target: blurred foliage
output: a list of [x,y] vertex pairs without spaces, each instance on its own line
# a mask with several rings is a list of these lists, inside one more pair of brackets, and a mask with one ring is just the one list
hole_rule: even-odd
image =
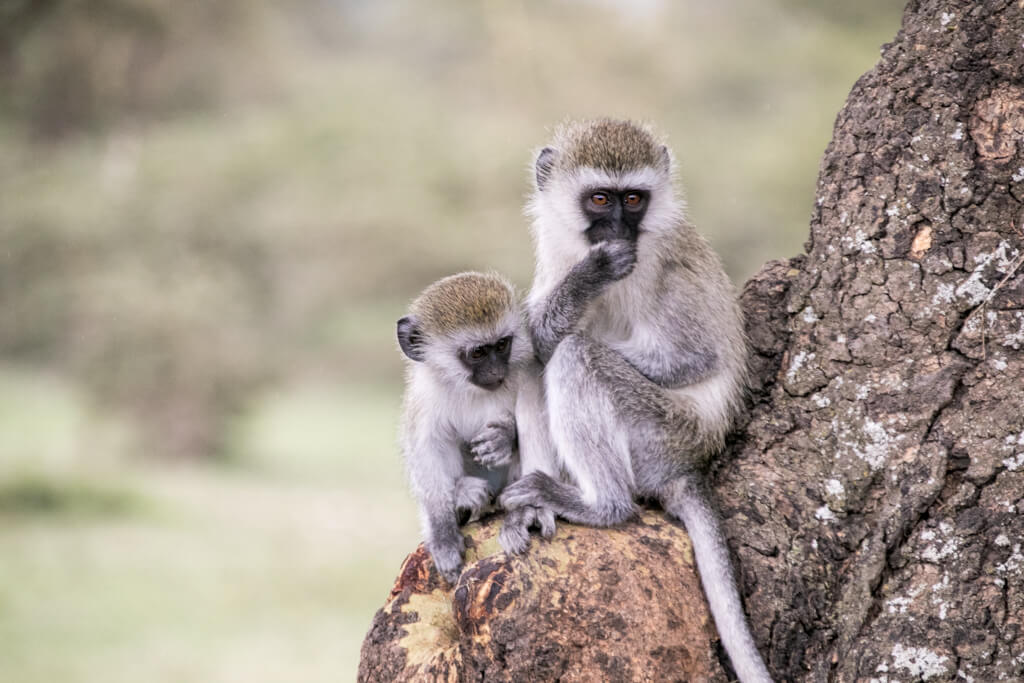
[[[806,236],[818,162],[845,94],[897,29],[900,6],[891,0],[761,0],[689,1],[535,0],[381,0],[217,0],[0,0],[0,557],[0,654],[5,680],[333,680],[355,666],[359,640],[416,533],[416,514],[403,486],[394,435],[402,382],[393,326],[409,300],[430,281],[463,268],[497,268],[525,290],[532,274],[532,247],[521,211],[532,151],[564,117],[622,116],[650,121],[667,134],[675,151],[694,222],[714,243],[738,283],[769,259],[793,255]],[[137,515],[153,503],[161,515]]]
[[131,492],[114,489],[81,481],[61,481],[39,476],[0,480],[0,515],[22,515],[57,514],[66,516],[123,515],[139,507],[140,503]]
[[266,383],[307,373],[344,379],[398,378],[391,328],[407,299],[430,280],[457,269],[491,267],[506,271],[523,287],[530,280],[530,245],[520,212],[530,149],[543,141],[548,126],[568,116],[618,115],[653,120],[674,142],[697,224],[710,234],[736,277],[745,277],[767,258],[791,254],[803,238],[817,163],[833,116],[854,77],[869,66],[878,44],[891,34],[896,7],[888,1],[820,6],[807,2],[637,3],[628,8],[612,2],[353,2],[303,0],[283,6],[268,0],[164,3],[159,0],[9,0],[0,5],[0,147],[0,356],[69,371],[101,401],[132,413],[153,454],[224,454],[227,424]]

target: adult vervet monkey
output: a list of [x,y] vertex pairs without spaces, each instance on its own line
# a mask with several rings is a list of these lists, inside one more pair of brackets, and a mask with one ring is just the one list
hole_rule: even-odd
[[527,301],[530,329],[538,359],[544,366],[543,383],[550,430],[559,462],[571,484],[535,470],[508,487],[499,499],[507,509],[547,509],[572,522],[597,526],[615,525],[636,514],[635,497],[657,498],[669,514],[683,521],[691,538],[702,582],[719,635],[742,682],[771,681],[749,630],[736,587],[725,539],[701,475],[710,458],[720,450],[735,415],[741,408],[746,376],[747,350],[736,294],[716,254],[684,218],[684,204],[673,189],[673,163],[669,150],[646,128],[627,121],[601,120],[565,124],[535,159],[536,188],[527,210],[532,218],[537,260],[534,284]]

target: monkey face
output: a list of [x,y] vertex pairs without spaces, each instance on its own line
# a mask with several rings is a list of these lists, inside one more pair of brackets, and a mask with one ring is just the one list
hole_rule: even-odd
[[640,231],[640,225],[646,211],[650,192],[639,189],[624,189],[588,188],[581,193],[580,206],[587,223],[584,233],[586,239],[591,245],[614,240],[636,241]]
[[490,343],[479,344],[459,351],[459,359],[470,372],[469,381],[476,386],[489,390],[494,390],[502,385],[508,373],[509,367],[509,360],[512,348],[513,336],[506,336]]

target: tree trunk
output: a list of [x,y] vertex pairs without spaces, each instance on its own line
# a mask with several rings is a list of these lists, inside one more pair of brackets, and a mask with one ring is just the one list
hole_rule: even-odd
[[1024,510],[1024,245],[1024,2],[1001,0],[971,2],[924,0],[910,3],[896,41],[884,48],[880,64],[857,82],[838,118],[821,169],[807,252],[784,273],[777,267],[764,271],[749,284],[745,302],[764,387],[730,462],[722,466],[717,491],[743,570],[753,628],[779,678],[816,680],[1020,680],[1024,675]]
[[[1024,187],[1024,0],[920,0],[909,3],[898,38],[884,48],[879,64],[857,82],[839,115],[821,169],[806,255],[768,265],[748,283],[742,295],[757,376],[752,408],[714,474],[715,491],[735,557],[752,629],[776,679],[813,681],[1024,680]],[[560,535],[596,534],[606,541],[582,549],[565,571],[581,574],[575,588],[557,589],[547,599],[511,600],[504,607],[530,606],[505,624],[506,647],[539,632],[513,659],[476,658],[473,625],[456,618],[447,632],[461,658],[444,659],[451,680],[546,680],[558,677],[556,669],[514,668],[554,653],[574,680],[667,680],[650,653],[674,647],[680,680],[724,679],[718,657],[710,656],[706,630],[673,631],[662,626],[677,607],[663,605],[666,596],[679,595],[687,607],[675,621],[699,624],[708,617],[690,570],[675,555],[677,528],[649,512],[642,521],[614,531],[586,530],[562,523]],[[416,588],[401,576],[388,607],[378,613],[364,647],[360,678],[391,679],[408,668],[401,640],[414,611],[407,608]],[[544,543],[535,541],[528,559],[519,564],[495,554],[508,579],[535,592],[572,577],[541,570]],[[617,534],[664,543],[656,557],[637,556],[632,572],[614,564],[615,581],[600,584],[600,572],[623,548]],[[618,607],[635,616],[638,601],[648,614],[647,626],[624,617],[627,629],[602,627]],[[612,652],[633,652],[614,670],[579,652]],[[588,611],[593,590],[610,602],[606,609]],[[652,581],[653,597],[641,598],[631,588]]]

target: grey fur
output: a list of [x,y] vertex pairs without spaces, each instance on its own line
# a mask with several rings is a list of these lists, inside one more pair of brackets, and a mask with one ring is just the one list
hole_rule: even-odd
[[[494,497],[519,471],[518,442],[515,415],[518,385],[526,375],[535,377],[533,354],[523,318],[510,285],[497,276],[465,272],[433,284],[415,301],[411,315],[401,319],[397,327],[399,343],[409,360],[401,433],[401,443],[411,487],[419,504],[426,545],[442,578],[454,585],[460,573],[465,544],[459,522],[476,517],[490,505]],[[511,337],[506,380],[494,390],[472,385],[470,372],[459,357],[466,349]]]
[[573,266],[551,296],[548,304],[531,317],[531,334],[538,359],[544,364],[548,361],[558,343],[577,326],[591,300],[603,291],[606,286],[625,277],[632,271],[636,261],[636,245],[623,239],[594,245],[589,250],[586,258]]
[[[518,386],[515,415],[519,461],[518,471],[524,475],[537,472],[556,477],[558,471],[553,456],[554,448],[551,437],[541,375],[541,364],[532,361],[523,369]],[[534,527],[538,528],[542,537],[549,538],[555,533],[556,527],[554,513],[550,508],[542,507],[524,506],[508,512],[505,517],[498,541],[506,552],[516,554],[524,552],[529,546],[530,539],[529,528]]]
[[[635,497],[657,498],[669,514],[682,520],[690,533],[704,587],[719,633],[742,682],[771,681],[745,621],[724,537],[700,476],[707,462],[722,446],[744,390],[747,352],[735,293],[714,252],[682,217],[681,203],[673,197],[668,166],[659,159],[647,176],[637,175],[635,167],[566,170],[558,166],[545,169],[545,181],[530,203],[538,245],[538,273],[530,298],[529,319],[538,359],[546,365],[543,376],[546,408],[559,463],[571,481],[561,481],[549,471],[533,471],[508,487],[499,500],[512,514],[525,509],[549,510],[570,521],[597,526],[615,525],[635,515]],[[635,244],[600,243],[583,252],[584,225],[564,225],[553,217],[571,215],[565,208],[579,197],[574,174],[601,175],[603,188],[624,189],[645,177],[652,200]],[[565,128],[556,143],[578,159],[590,158],[579,147],[609,124],[602,122],[591,128],[581,123]],[[601,159],[638,158],[636,150],[619,153],[609,139],[601,140]],[[618,137],[646,154],[645,129],[638,127]],[[583,254],[576,263],[566,262],[566,254]]]

